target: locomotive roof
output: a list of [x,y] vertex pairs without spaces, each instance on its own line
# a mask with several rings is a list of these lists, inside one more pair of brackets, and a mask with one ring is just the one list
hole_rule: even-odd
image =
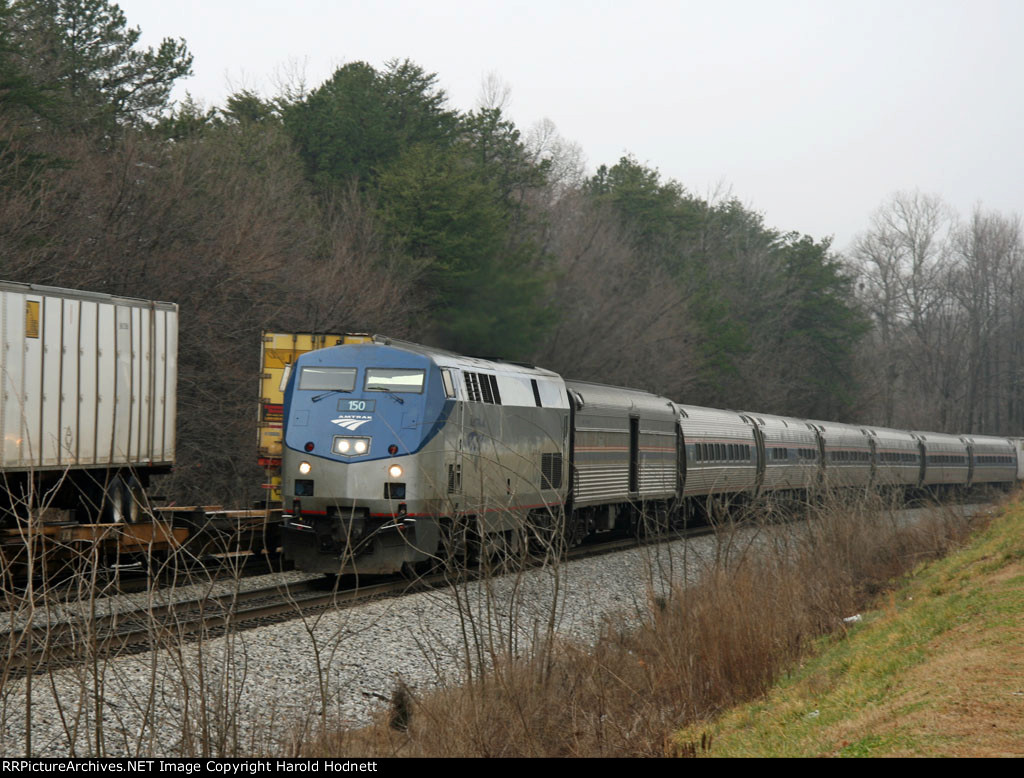
[[488,369],[496,372],[525,374],[555,378],[561,378],[558,374],[547,369],[524,363],[511,361],[495,357],[482,357],[466,356],[438,347],[424,345],[380,335],[374,335],[372,341],[361,344],[357,343],[348,345],[367,345],[386,346],[425,356],[446,367],[456,367],[466,369]]

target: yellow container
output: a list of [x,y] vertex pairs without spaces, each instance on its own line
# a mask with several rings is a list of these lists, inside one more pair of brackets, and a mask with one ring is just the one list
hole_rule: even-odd
[[267,478],[264,486],[268,491],[268,501],[280,501],[280,471],[282,448],[283,393],[290,368],[299,356],[310,351],[347,343],[372,341],[372,336],[360,333],[340,334],[287,333],[264,331],[262,335],[258,428],[258,456],[260,465],[266,470]]

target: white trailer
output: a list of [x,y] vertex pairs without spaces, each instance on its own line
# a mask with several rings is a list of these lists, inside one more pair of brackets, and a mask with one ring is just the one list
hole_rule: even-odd
[[3,521],[7,523],[36,506],[75,511],[78,521],[92,521],[102,507],[106,521],[132,520],[145,500],[143,491],[151,475],[169,471],[174,462],[176,407],[178,310],[175,304],[88,292],[0,281],[0,468],[4,481]]

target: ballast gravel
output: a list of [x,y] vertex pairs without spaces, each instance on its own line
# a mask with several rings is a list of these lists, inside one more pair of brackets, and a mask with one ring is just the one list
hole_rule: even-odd
[[[69,756],[160,757],[286,755],[287,742],[323,720],[355,726],[366,724],[388,701],[399,680],[421,692],[460,681],[491,645],[524,653],[552,622],[560,638],[592,643],[607,617],[638,619],[654,597],[664,596],[672,585],[696,579],[705,562],[726,553],[734,554],[759,543],[759,530],[752,528],[733,534],[727,548],[709,536],[617,552],[522,573],[337,608],[220,637],[180,644],[169,635],[153,651],[108,659],[24,678],[3,679],[0,701],[0,752],[7,756],[65,757]],[[271,585],[274,575],[245,579],[244,588]],[[282,583],[308,577],[292,573],[284,576]]]
[[[104,660],[5,683],[0,701],[0,751],[6,755],[61,756],[231,756],[279,754],[289,738],[316,724],[324,711],[333,723],[364,725],[389,699],[399,680],[420,691],[465,678],[467,662],[476,663],[478,647],[503,646],[524,652],[553,619],[558,634],[570,640],[591,641],[597,636],[604,616],[642,614],[650,598],[665,592],[670,580],[679,580],[714,543],[710,537],[614,553],[505,576],[334,609],[209,640]],[[246,588],[271,585],[275,575],[245,579]],[[31,717],[27,733],[25,713],[29,694]],[[193,586],[184,599],[197,595]],[[290,582],[302,577],[286,573]]]

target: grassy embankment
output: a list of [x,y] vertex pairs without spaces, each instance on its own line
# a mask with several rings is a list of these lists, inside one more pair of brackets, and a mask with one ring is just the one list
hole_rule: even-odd
[[819,640],[816,652],[756,703],[741,706],[712,721],[692,725],[678,735],[679,744],[691,744],[696,753],[714,756],[1024,756],[1024,504],[1015,502],[969,545],[943,559],[920,565],[900,587],[883,595],[846,634],[835,634]]

